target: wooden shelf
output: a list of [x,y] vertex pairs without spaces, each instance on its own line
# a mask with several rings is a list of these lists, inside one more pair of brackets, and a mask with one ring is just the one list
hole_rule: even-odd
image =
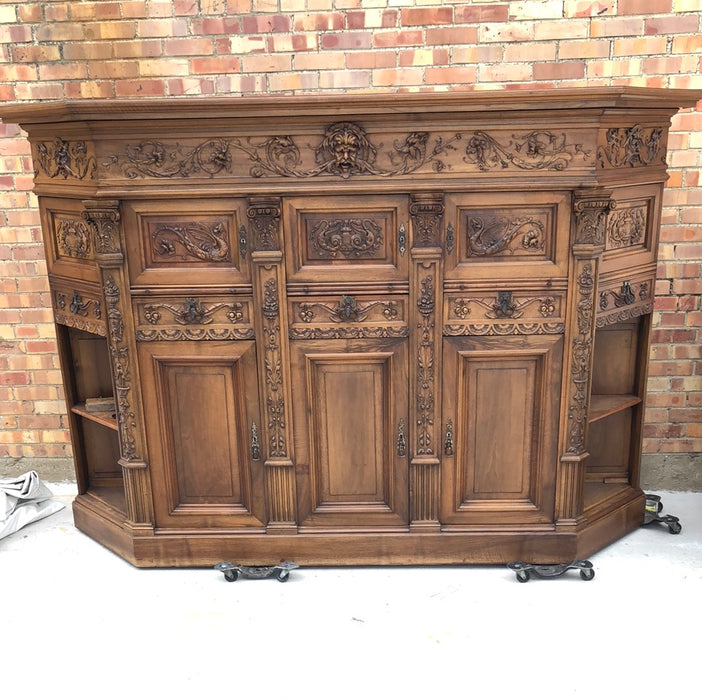
[[592,423],[630,407],[638,404],[642,401],[640,397],[633,395],[617,395],[591,395],[590,404],[589,423]]
[[110,411],[90,412],[86,410],[84,403],[74,405],[70,411],[82,417],[114,430],[118,429],[116,414]]

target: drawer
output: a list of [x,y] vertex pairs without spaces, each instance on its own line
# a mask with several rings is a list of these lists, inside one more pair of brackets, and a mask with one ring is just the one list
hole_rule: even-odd
[[82,330],[97,335],[106,336],[106,325],[103,311],[102,296],[100,292],[91,285],[76,282],[75,284],[60,284],[52,283],[51,293],[55,323]]
[[563,333],[565,326],[565,318],[566,308],[564,291],[522,290],[511,291],[506,289],[494,292],[493,290],[447,291],[444,298],[443,321],[443,332],[444,336],[483,335],[542,334]]
[[123,217],[130,268],[130,281],[132,286],[191,286],[202,285],[204,279],[210,285],[222,284],[233,285],[250,283],[248,261],[249,248],[244,205],[242,201],[230,199],[215,199],[183,202],[163,201],[128,202],[124,204]]
[[133,301],[137,341],[219,340],[248,340],[254,337],[251,298],[228,295],[216,296],[154,296],[134,297]]
[[487,279],[494,277],[554,279],[567,277],[568,244],[570,221],[570,197],[563,193],[487,193],[453,194],[446,197],[445,233],[446,261],[446,279]]
[[662,185],[638,185],[616,189],[613,194],[614,207],[607,214],[605,233],[605,250],[602,258],[601,273],[629,269],[633,266],[653,263],[658,242],[659,218],[658,214]]
[[370,279],[377,281],[399,281],[407,278],[409,241],[409,222],[407,198],[398,196],[342,196],[289,198],[284,201],[284,221],[285,251],[288,282],[296,283],[356,282]]
[[601,327],[651,313],[653,309],[655,282],[655,273],[651,271],[638,273],[630,276],[623,274],[613,276],[601,277],[598,293],[598,301],[596,313],[596,327]]
[[381,297],[374,295],[320,295],[301,298],[289,298],[290,339],[343,339],[366,338],[388,338],[407,337],[409,333],[408,322],[408,297],[400,295],[389,295]]
[[90,282],[99,283],[99,273],[94,258],[94,245],[91,227],[82,215],[83,207],[79,201],[41,197],[40,202],[40,209],[45,240],[48,274]]

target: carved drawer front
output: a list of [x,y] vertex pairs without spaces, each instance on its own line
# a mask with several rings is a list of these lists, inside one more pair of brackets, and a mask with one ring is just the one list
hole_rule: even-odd
[[618,275],[614,278],[608,277],[600,280],[596,318],[597,327],[601,327],[651,313],[653,309],[655,276],[654,271],[633,276]]
[[53,285],[51,293],[54,316],[56,323],[85,331],[97,335],[106,336],[106,328],[103,303],[101,294],[89,285],[77,283],[73,285]]
[[513,291],[505,288],[496,290],[449,291],[444,296],[443,332],[444,336],[543,334],[558,334],[564,332],[565,322],[565,292],[561,291],[526,290],[520,289]]
[[406,197],[342,196],[330,197],[289,198],[284,205],[284,224],[286,244],[286,260],[288,280],[292,282],[340,282],[366,280],[403,280],[407,277],[409,241],[409,222]]
[[222,200],[218,199],[183,202],[131,202],[124,205],[124,222],[130,265],[131,284],[139,286],[152,285],[175,285],[184,286],[201,284],[205,278],[208,284],[247,284],[251,280],[247,262],[250,251],[249,237],[246,226],[245,210],[238,200]]
[[485,279],[495,275],[518,278],[541,278],[566,277],[570,218],[569,197],[564,193],[455,194],[446,197],[446,207],[444,245],[447,257],[446,279]]
[[661,185],[639,186],[616,189],[613,195],[614,205],[607,215],[605,230],[605,250],[602,261],[601,272],[606,272],[618,269],[630,268],[634,265],[653,263],[655,256],[659,223],[658,202],[661,195]]
[[365,338],[391,338],[408,337],[409,333],[407,317],[408,309],[408,298],[402,295],[381,297],[366,295],[336,295],[332,296],[308,296],[301,298],[293,297],[289,299],[290,313],[290,339],[342,339]]
[[94,259],[94,243],[90,226],[83,216],[82,202],[65,199],[40,198],[40,206],[47,258],[48,270],[50,274],[99,283],[98,269]]
[[153,296],[135,297],[133,301],[137,328],[137,341],[211,340],[241,340],[252,339],[254,335],[250,297],[222,296]]

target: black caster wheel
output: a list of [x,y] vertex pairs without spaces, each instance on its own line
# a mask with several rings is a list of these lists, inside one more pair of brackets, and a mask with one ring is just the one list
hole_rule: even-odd
[[235,582],[238,578],[238,572],[234,570],[224,571],[224,576],[227,582]]
[[277,574],[277,579],[278,581],[283,583],[289,580],[289,571],[285,570],[286,571],[282,571]]
[[682,527],[679,522],[672,522],[668,524],[668,528],[670,533],[676,535],[681,533]]
[[531,577],[529,571],[523,570],[519,571],[515,572],[516,577],[519,582],[525,583],[529,581]]
[[584,580],[591,580],[595,577],[595,573],[593,569],[581,569],[580,572],[580,577]]

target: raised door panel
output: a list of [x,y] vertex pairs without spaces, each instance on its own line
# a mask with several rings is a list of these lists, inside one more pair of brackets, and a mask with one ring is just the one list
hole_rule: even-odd
[[145,343],[140,346],[149,453],[155,488],[155,512],[158,526],[203,527],[262,527],[265,519],[261,462],[254,461],[251,446],[253,424],[260,425],[254,342],[242,341],[233,343]]
[[407,340],[347,342],[334,339],[323,344],[304,341],[292,343],[294,380],[293,390],[298,499],[301,527],[360,528],[408,525],[407,462],[406,456],[407,394]]
[[567,277],[568,246],[570,222],[569,195],[557,192],[521,192],[517,193],[499,193],[451,194],[446,197],[446,235],[445,245],[447,253],[445,279],[466,281],[521,278],[548,280]]
[[408,237],[409,221],[406,197],[365,195],[361,196],[341,196],[290,198],[284,202],[284,219],[287,275],[289,283],[325,283],[329,284],[376,281],[406,281],[408,266]]
[[126,202],[123,207],[123,222],[130,265],[130,283],[134,286],[155,286],[162,285],[186,287],[208,285],[250,285],[248,258],[249,247],[244,202],[236,199],[210,199],[212,200],[152,202],[148,201]]
[[444,420],[448,436],[443,461],[441,519],[445,525],[548,523],[553,519],[556,454],[555,448],[559,401],[559,379],[562,357],[562,340],[559,335],[545,338],[446,338],[444,349]]

